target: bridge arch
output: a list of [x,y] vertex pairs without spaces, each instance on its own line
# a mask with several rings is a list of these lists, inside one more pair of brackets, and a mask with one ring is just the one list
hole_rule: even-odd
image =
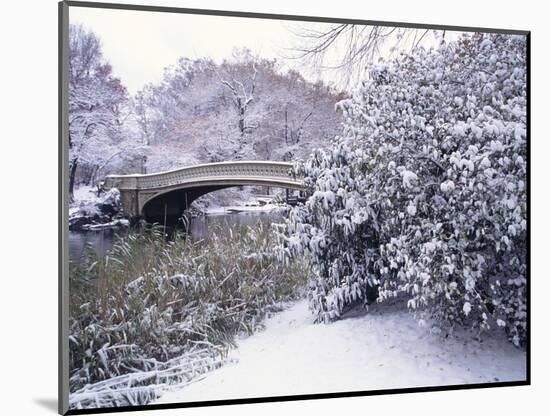
[[165,172],[149,174],[119,175],[110,175],[105,178],[104,189],[116,188],[120,190],[123,209],[125,214],[130,217],[141,217],[149,221],[154,222],[166,217],[170,219],[179,218],[192,202],[201,196],[214,191],[231,187],[248,185],[257,186],[269,186],[300,190],[305,189],[301,179],[291,176],[292,163],[265,161],[241,161],[237,162],[224,162],[198,165]]

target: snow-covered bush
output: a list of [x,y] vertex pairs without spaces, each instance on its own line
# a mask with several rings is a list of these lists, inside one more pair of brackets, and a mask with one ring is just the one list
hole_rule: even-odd
[[430,50],[419,48],[390,62],[382,62],[371,69],[371,75],[351,98],[338,104],[346,123],[344,135],[327,151],[316,151],[308,160],[296,166],[296,173],[304,176],[312,196],[305,206],[295,208],[289,217],[284,243],[285,254],[294,255],[308,249],[317,268],[317,278],[310,286],[310,300],[313,311],[323,320],[338,317],[347,304],[366,299],[369,286],[379,285],[378,300],[405,294],[410,309],[433,316],[443,325],[463,324],[482,329],[493,323],[505,327],[515,345],[523,344],[526,334],[526,189],[527,185],[526,100],[526,37],[495,34],[475,34]]
[[284,257],[289,258],[302,253],[306,250],[312,253],[311,260],[316,270],[316,277],[310,284],[308,297],[311,309],[317,314],[317,320],[327,321],[339,317],[345,306],[361,299],[366,300],[370,287],[374,287],[377,282],[373,273],[375,254],[378,246],[376,242],[377,236],[373,227],[376,215],[373,201],[364,192],[366,187],[362,161],[367,162],[366,154],[349,140],[341,138],[329,151],[317,150],[308,161],[297,166],[296,174],[303,177],[306,184],[312,193],[305,206],[297,206],[292,209],[286,222],[286,230],[287,236],[284,240]]

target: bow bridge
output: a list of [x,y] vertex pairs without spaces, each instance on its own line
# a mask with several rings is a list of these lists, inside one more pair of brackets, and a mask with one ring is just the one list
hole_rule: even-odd
[[118,188],[121,194],[122,207],[126,215],[132,217],[140,217],[153,222],[173,221],[180,217],[193,201],[201,196],[213,191],[236,186],[255,185],[279,187],[301,191],[305,190],[303,183],[300,179],[292,176],[289,170],[293,167],[291,163],[267,161],[241,161],[204,164],[169,171],[150,174],[108,175],[103,184],[104,189]]

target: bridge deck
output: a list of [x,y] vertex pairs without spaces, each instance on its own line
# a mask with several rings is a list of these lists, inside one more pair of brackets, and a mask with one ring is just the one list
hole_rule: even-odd
[[183,184],[191,184],[196,182],[213,181],[222,179],[257,180],[264,182],[284,183],[290,185],[294,185],[298,188],[303,187],[302,182],[289,174],[293,163],[265,161],[241,161],[237,162],[223,162],[197,165],[168,171],[148,174],[116,175],[107,175],[103,186],[108,189],[114,187],[121,189],[152,189]]
[[121,191],[121,198],[124,211],[131,216],[141,216],[146,205],[153,201],[158,205],[160,198],[165,198],[163,205],[169,204],[173,205],[177,202],[174,198],[167,203],[168,194],[185,192],[186,204],[191,203],[193,199],[208,192],[233,186],[251,185],[283,187],[303,191],[305,187],[301,179],[292,175],[293,163],[266,161],[239,161],[235,162],[224,162],[204,164],[167,171],[149,174],[115,175],[106,176],[103,187],[106,189],[117,188]]

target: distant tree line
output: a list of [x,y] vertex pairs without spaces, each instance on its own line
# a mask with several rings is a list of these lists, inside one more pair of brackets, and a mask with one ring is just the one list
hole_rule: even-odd
[[335,103],[344,98],[344,94],[322,82],[311,83],[295,71],[282,71],[281,66],[276,60],[260,58],[247,49],[235,49],[231,56],[219,63],[209,59],[181,59],[166,70],[159,84],[149,84],[132,97],[121,82],[113,74],[112,69],[102,52],[101,42],[97,35],[81,26],[71,25],[69,33],[70,42],[69,117],[69,190],[72,196],[75,187],[82,184],[95,185],[108,173],[143,173],[160,171],[197,163],[230,160],[294,160],[307,157],[314,148],[327,146],[340,129],[341,115],[335,109]]

